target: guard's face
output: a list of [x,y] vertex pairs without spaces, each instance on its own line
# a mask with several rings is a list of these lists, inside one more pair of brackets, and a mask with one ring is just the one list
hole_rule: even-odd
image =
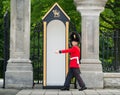
[[78,42],[74,41],[72,41],[72,46],[74,46],[78,45]]

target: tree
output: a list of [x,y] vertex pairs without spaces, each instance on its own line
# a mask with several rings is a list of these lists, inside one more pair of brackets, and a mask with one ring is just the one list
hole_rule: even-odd
[[10,7],[9,3],[10,5],[10,0],[0,0],[0,58],[3,57],[3,51],[4,37],[4,29],[3,31],[4,25],[4,15],[7,10],[9,11]]
[[68,17],[69,15],[71,19],[71,23],[72,21],[76,27],[78,32],[80,32],[81,28],[80,30],[81,26],[80,28],[80,16],[79,12],[76,11],[76,8],[73,2],[73,0],[31,0],[32,7],[31,8],[31,17],[32,15],[31,20],[32,27],[33,26],[38,22],[42,20],[42,18],[48,11],[53,5],[56,1],[63,9],[68,15]]
[[3,72],[3,66],[4,60],[3,61],[4,57],[4,15],[7,9],[9,10],[9,0],[0,0],[0,73],[0,78],[3,77],[3,73],[2,74],[1,72]]
[[[116,63],[115,70],[116,68],[117,67],[118,67],[119,70],[120,62],[120,44],[119,46],[120,40],[120,32],[119,34],[120,30],[120,8],[119,4],[120,6],[120,1],[118,0],[108,0],[108,1],[105,7],[105,11],[100,15],[100,32],[101,30],[104,34],[108,34],[109,35],[109,39],[106,40],[106,48],[114,48],[114,49],[110,51],[113,52],[114,52],[114,57],[115,58],[111,57],[107,60],[114,60],[114,64],[113,65],[115,65]],[[110,35],[111,34],[113,35]]]
[[[36,24],[41,22],[43,17],[53,5],[56,2],[61,6],[63,10],[67,13],[71,20],[70,20],[75,26],[77,31],[80,32],[81,32],[81,17],[79,13],[78,11],[77,13],[76,7],[73,0],[31,0],[31,32],[35,29],[34,28]],[[117,35],[116,30],[120,32],[120,2],[119,0],[108,0],[107,4],[106,4],[104,12],[101,13],[100,18],[100,31],[104,32],[105,33],[115,33],[117,37]],[[3,17],[6,11],[6,10],[10,11],[10,0],[0,0],[0,58],[2,57],[3,59],[3,47],[4,41],[3,34],[3,26],[4,20],[3,22]],[[118,48],[119,54],[118,52],[119,60],[120,63],[120,44],[115,45],[116,42],[120,43],[120,34],[119,32],[118,38],[119,36],[118,42],[116,39],[114,42],[110,37],[109,41],[107,40],[104,41],[110,45],[105,45],[107,46],[106,47],[110,46],[108,47],[112,48],[110,47]],[[33,34],[31,33],[31,38]],[[101,40],[100,45],[102,42]],[[100,35],[102,35],[101,33]],[[101,46],[100,48],[102,48]],[[100,53],[102,53],[101,51]],[[111,57],[110,59],[112,59]],[[42,29],[41,30],[42,32]]]

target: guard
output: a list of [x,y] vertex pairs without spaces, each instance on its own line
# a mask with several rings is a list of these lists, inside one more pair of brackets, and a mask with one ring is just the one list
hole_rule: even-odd
[[82,87],[78,90],[81,91],[87,89],[87,86],[86,88],[85,84],[82,79],[80,75],[80,65],[79,61],[80,57],[80,47],[79,49],[78,44],[80,41],[80,37],[78,33],[76,32],[72,32],[70,36],[70,40],[72,47],[68,49],[62,50],[58,50],[56,51],[57,55],[59,52],[60,54],[63,53],[69,53],[70,54],[70,58],[69,69],[64,85],[63,89],[62,87],[61,90],[69,90],[70,86],[71,79],[74,77],[76,78],[78,82],[80,87]]

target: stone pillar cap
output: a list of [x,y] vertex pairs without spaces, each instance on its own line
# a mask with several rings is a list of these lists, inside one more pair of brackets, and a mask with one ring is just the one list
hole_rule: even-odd
[[86,7],[96,7],[94,6],[100,7],[104,7],[107,1],[108,0],[74,0],[75,4],[76,5],[80,7],[80,6],[84,7],[88,6]]

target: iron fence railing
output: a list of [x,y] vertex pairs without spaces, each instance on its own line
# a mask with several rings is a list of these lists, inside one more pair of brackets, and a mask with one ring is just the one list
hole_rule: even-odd
[[10,27],[10,16],[8,11],[6,11],[6,13],[4,15],[4,25],[3,23],[4,30],[2,34],[2,37],[4,38],[0,38],[1,41],[2,39],[1,43],[2,42],[0,46],[1,46],[0,49],[2,50],[0,56],[0,78],[3,78],[4,82],[3,80],[3,87],[5,87],[5,74],[7,62],[9,58],[9,37],[10,33],[9,35]]
[[32,51],[30,53],[31,57],[30,58],[32,62],[33,68],[33,72],[34,84],[38,83],[42,83],[43,79],[43,33],[42,26],[42,22],[37,23],[33,28],[32,26],[31,39],[31,46],[30,44],[31,48],[30,50]]
[[[119,46],[120,40],[120,35],[119,30],[115,30],[117,31],[109,32],[104,32],[100,31],[100,59],[102,63],[104,73],[105,72],[120,72],[120,44]],[[37,23],[33,28],[32,26],[31,39],[31,44],[30,53],[33,67],[34,79],[34,83],[42,83],[43,79],[43,29],[42,22],[39,23]],[[4,40],[3,43],[2,47],[0,47],[0,49],[3,48],[3,54],[1,54],[0,59],[0,77],[4,79],[5,79],[5,74],[7,62],[9,58],[9,39],[10,19],[9,12],[6,12],[4,16],[4,28],[3,39],[0,38],[0,40]],[[70,22],[70,32],[72,31],[76,31],[75,25]],[[4,83],[3,87],[4,87],[5,83]],[[75,85],[76,87],[76,84]]]
[[103,71],[106,72],[120,72],[120,49],[119,45],[120,41],[120,36],[119,36],[120,34],[119,33],[120,31],[116,30],[117,31],[109,32],[102,32],[101,30],[100,35],[100,60],[102,61]]

